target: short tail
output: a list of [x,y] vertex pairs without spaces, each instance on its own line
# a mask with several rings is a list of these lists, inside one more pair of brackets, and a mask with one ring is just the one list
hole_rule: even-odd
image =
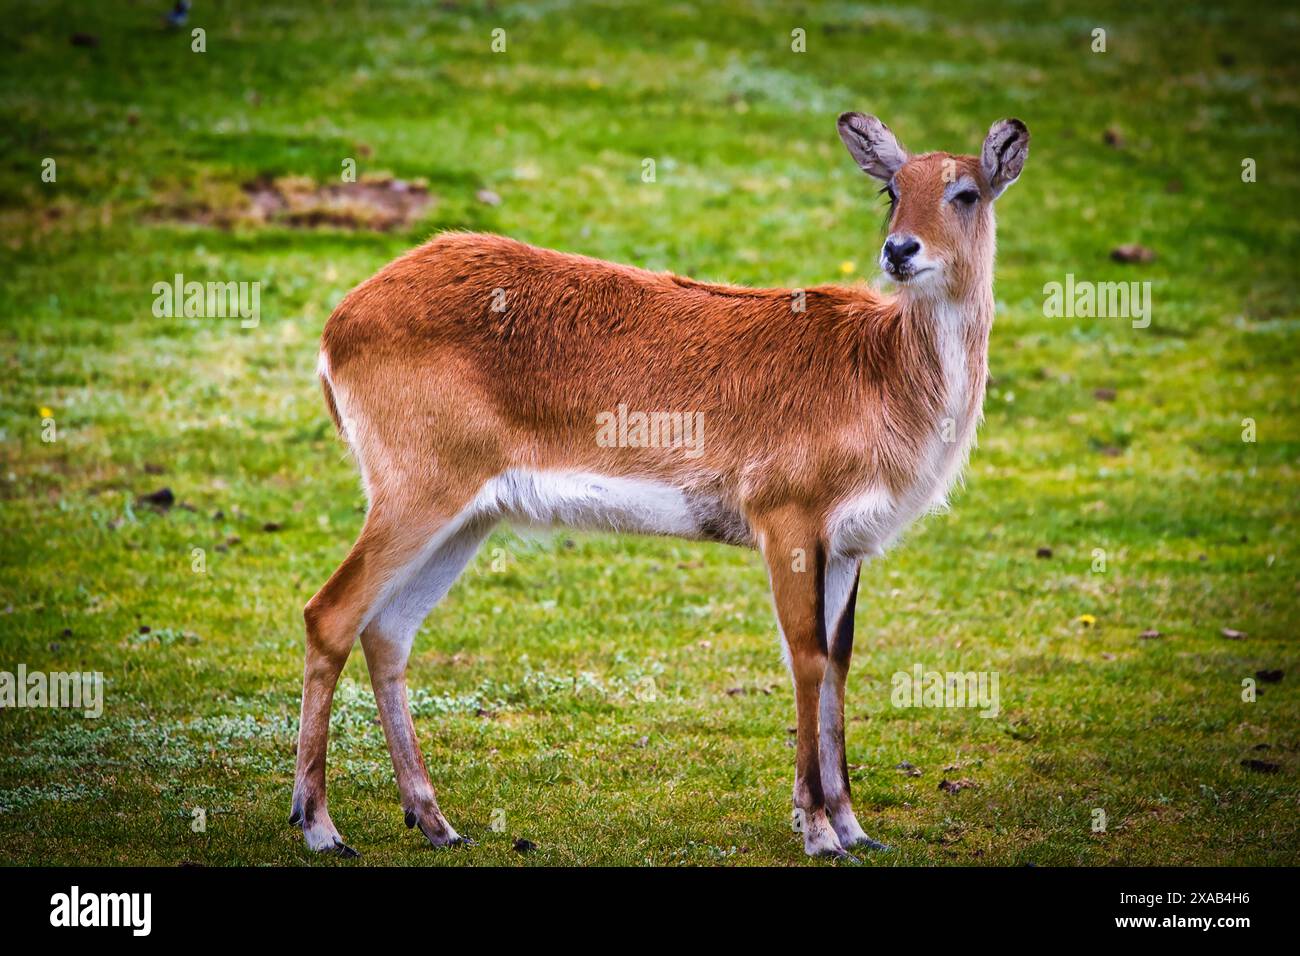
[[320,380],[329,413],[339,436],[345,443],[349,440],[340,415],[329,375],[329,366],[326,354],[322,351],[319,358],[318,367],[318,376]]

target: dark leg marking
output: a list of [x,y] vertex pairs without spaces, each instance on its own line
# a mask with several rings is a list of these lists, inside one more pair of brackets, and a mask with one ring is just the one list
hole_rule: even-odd
[[854,640],[854,618],[860,575],[860,568],[855,574],[854,581],[844,608],[837,623],[835,634],[830,651],[830,658],[837,663],[842,663],[847,666],[851,658]]
[[[854,581],[844,608],[837,623],[830,653],[832,666],[842,666],[846,674],[850,664],[854,640],[856,600],[860,578],[860,566],[855,572]],[[851,788],[847,764],[847,748],[843,746],[840,749],[840,770],[841,780],[845,795],[851,797]]]
[[827,558],[825,546],[820,541],[815,545],[816,603],[816,632],[818,647],[823,655],[828,655],[827,630],[825,620],[826,596],[826,584],[825,579]]

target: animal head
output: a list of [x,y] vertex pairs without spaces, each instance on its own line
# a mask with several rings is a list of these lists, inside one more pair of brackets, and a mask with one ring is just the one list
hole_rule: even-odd
[[911,156],[886,125],[874,116],[849,111],[838,118],[838,132],[854,160],[865,173],[882,182],[890,201],[887,235],[879,255],[880,266],[890,277],[915,294],[958,296],[991,282],[995,240],[994,201],[1020,176],[1028,151],[1029,131],[1019,119],[1004,119],[992,125],[978,157],[935,152]]

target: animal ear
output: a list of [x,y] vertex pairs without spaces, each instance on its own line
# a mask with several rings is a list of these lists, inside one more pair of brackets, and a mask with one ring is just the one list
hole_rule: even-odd
[[837,125],[839,134],[854,160],[865,173],[887,183],[909,158],[907,152],[899,143],[890,129],[876,117],[855,112],[847,112],[840,115]]
[[1004,119],[993,124],[984,143],[981,154],[981,167],[995,199],[1012,183],[1019,177],[1027,157],[1030,136],[1026,125],[1018,119]]

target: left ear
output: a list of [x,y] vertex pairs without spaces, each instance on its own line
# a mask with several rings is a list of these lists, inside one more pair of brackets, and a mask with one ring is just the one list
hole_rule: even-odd
[[984,175],[995,199],[1012,183],[1019,177],[1027,157],[1029,140],[1029,132],[1024,123],[1017,119],[1005,119],[997,122],[990,129],[981,151],[981,164]]

